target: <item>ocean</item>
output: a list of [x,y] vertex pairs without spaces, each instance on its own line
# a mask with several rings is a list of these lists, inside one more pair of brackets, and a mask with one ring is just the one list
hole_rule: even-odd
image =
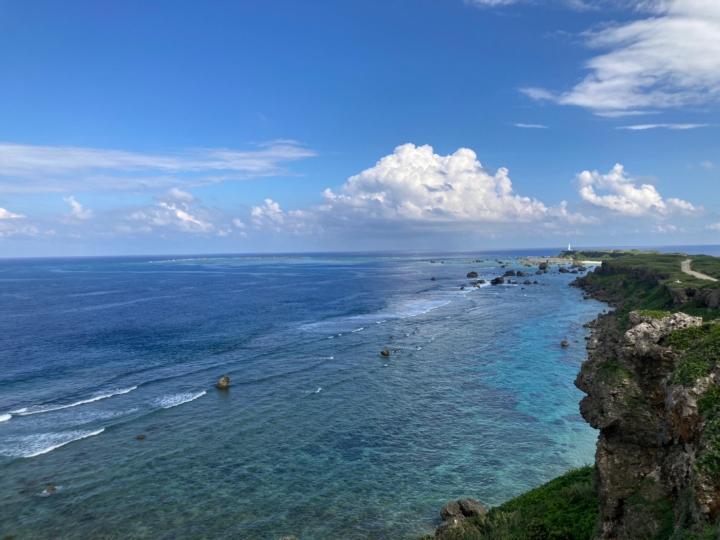
[[[568,285],[576,275],[553,273],[529,277],[539,284],[469,287],[466,273],[474,269],[486,281],[504,272],[498,259],[519,270],[521,252],[426,255],[321,255],[33,259],[0,261],[0,538],[218,538],[275,539],[288,534],[303,539],[410,539],[432,531],[444,502],[468,495],[492,506],[573,468],[593,462],[596,433],[578,415],[581,395],[572,383],[585,354],[583,325],[607,307]],[[218,391],[213,384],[226,373],[233,383],[228,391]],[[392,352],[388,359],[378,354],[386,347]]]

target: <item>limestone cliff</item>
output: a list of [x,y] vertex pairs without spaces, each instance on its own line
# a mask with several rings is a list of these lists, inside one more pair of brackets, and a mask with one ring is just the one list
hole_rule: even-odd
[[629,329],[622,331],[616,314],[604,315],[596,320],[588,345],[588,358],[577,377],[576,385],[588,395],[581,401],[581,414],[594,427],[600,430],[596,453],[596,461],[600,506],[600,521],[597,531],[597,538],[668,538],[686,531],[709,531],[720,513],[720,487],[718,441],[718,383],[720,379],[717,351],[708,348],[719,327],[682,313],[666,314],[630,312]]

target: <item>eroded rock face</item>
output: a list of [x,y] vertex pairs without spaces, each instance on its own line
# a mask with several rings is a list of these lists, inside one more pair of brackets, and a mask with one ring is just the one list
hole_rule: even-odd
[[443,523],[436,529],[436,539],[442,539],[448,537],[452,537],[454,530],[461,529],[466,519],[474,517],[484,517],[487,512],[484,506],[477,500],[470,498],[466,498],[449,502],[441,509],[441,516]]
[[581,415],[594,427],[600,430],[596,453],[601,509],[601,521],[598,538],[624,539],[651,538],[674,528],[680,520],[714,520],[720,505],[720,480],[694,465],[697,457],[706,443],[703,418],[699,411],[698,400],[710,385],[720,380],[720,374],[712,373],[690,385],[675,384],[673,376],[680,354],[664,344],[664,340],[675,330],[702,325],[702,319],[679,313],[659,319],[633,312],[629,315],[632,328],[621,334],[615,315],[603,315],[596,320],[588,345],[589,358],[582,366],[575,385],[588,395],[581,402]]

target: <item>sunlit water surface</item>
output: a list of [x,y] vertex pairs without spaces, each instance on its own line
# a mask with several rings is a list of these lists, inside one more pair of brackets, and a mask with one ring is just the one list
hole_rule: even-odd
[[[490,506],[592,460],[596,434],[578,416],[579,391],[572,384],[584,355],[585,324],[605,307],[568,285],[575,275],[555,273],[530,277],[540,284],[459,289],[471,269],[487,280],[502,272],[495,257],[510,261],[508,254],[434,257],[321,256],[32,260],[0,262],[0,534],[27,538],[273,538],[293,534],[302,539],[414,538],[432,529],[441,504],[454,497],[474,496]],[[215,390],[214,381],[227,372],[234,383],[228,393]],[[50,483],[58,488],[50,497],[42,492]],[[386,346],[393,351],[388,360],[378,354]],[[558,346],[567,337],[570,348]]]

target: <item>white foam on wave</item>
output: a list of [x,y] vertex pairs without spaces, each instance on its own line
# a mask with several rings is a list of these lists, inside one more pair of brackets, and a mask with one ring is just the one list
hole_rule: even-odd
[[73,431],[35,434],[8,440],[3,446],[0,446],[0,455],[8,457],[17,457],[30,458],[45,454],[73,442],[97,435],[103,432],[104,428],[91,431]]
[[205,395],[207,391],[203,391],[195,393],[189,393],[191,392],[170,395],[164,396],[155,400],[155,404],[165,409],[171,408],[197,399]]
[[89,398],[68,404],[48,405],[41,405],[21,408],[10,412],[15,415],[24,416],[44,413],[56,411],[70,408],[106,399],[115,396],[129,393],[137,389],[137,386],[133,386],[128,388],[112,390],[101,394],[97,394]]
[[0,422],[4,422],[9,421],[12,417],[12,415],[10,414],[0,414]]

